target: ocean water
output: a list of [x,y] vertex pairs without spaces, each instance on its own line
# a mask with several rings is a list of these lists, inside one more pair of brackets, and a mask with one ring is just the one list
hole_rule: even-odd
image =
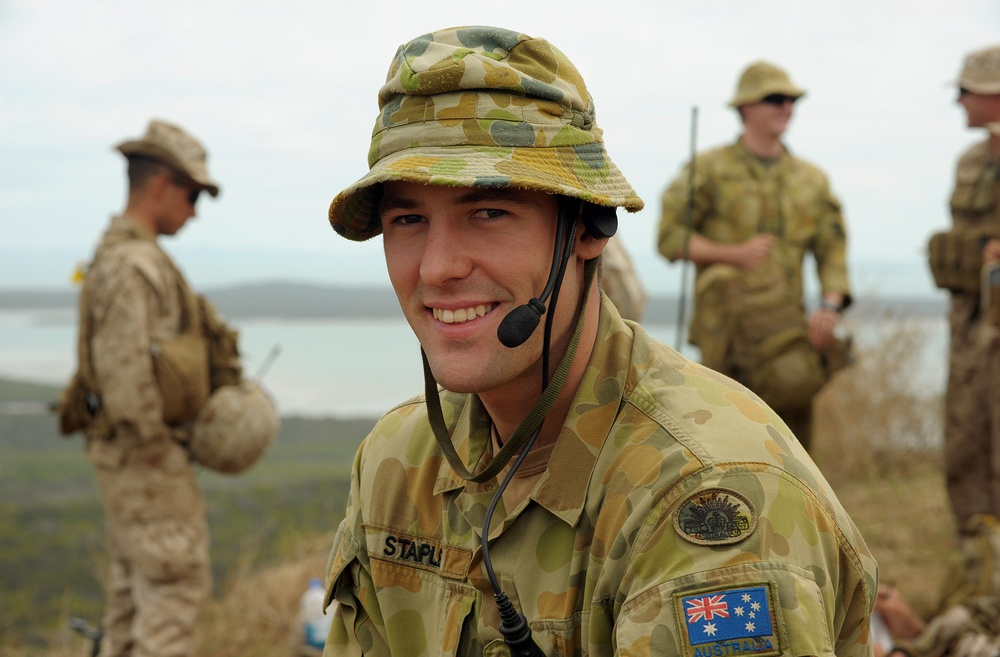
[[[246,374],[250,376],[262,375],[263,384],[274,398],[282,414],[316,417],[373,417],[423,390],[422,368],[418,343],[403,318],[382,320],[250,320],[237,323]],[[60,385],[67,381],[75,368],[76,331],[73,311],[0,311],[0,377]],[[924,395],[943,390],[946,373],[947,334],[944,318],[852,322],[849,314],[846,324],[861,345],[884,339],[905,321],[908,331],[918,333],[922,346],[912,385]],[[676,327],[655,324],[643,326],[655,339],[676,348]],[[278,347],[278,355],[264,372],[260,372],[273,348]],[[696,359],[696,349],[683,344],[682,353]]]

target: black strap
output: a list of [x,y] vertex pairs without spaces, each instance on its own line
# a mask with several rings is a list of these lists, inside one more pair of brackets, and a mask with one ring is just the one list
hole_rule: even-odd
[[425,392],[428,419],[436,440],[453,470],[464,480],[480,483],[490,480],[498,474],[519,451],[536,429],[540,427],[562,389],[565,383],[582,334],[589,293],[598,265],[598,258],[585,262],[584,294],[576,326],[570,343],[551,380],[529,413],[487,467],[477,473],[470,473],[459,456],[447,429],[443,416],[437,384],[430,369],[426,355],[421,347],[421,355],[424,368]]

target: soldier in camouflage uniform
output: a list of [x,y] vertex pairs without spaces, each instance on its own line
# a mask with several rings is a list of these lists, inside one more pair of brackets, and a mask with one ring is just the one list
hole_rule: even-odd
[[[817,351],[831,347],[840,314],[852,302],[846,266],[846,237],[840,204],[831,192],[826,176],[819,168],[791,154],[781,140],[793,113],[794,104],[805,92],[791,82],[784,70],[766,62],[755,62],[743,71],[730,105],[739,111],[744,130],[736,143],[702,153],[680,173],[663,194],[657,249],[671,262],[686,258],[697,264],[696,289],[723,271],[736,280],[774,266],[777,280],[761,284],[772,289],[777,283],[787,288],[789,325],[801,324],[803,340]],[[733,309],[738,305],[732,297],[697,294],[688,340],[702,349],[702,362],[754,388],[775,408],[804,445],[809,448],[812,414],[811,398],[824,380],[788,378],[790,388],[814,388],[801,399],[787,404],[767,397],[751,383],[752,370],[762,365],[741,363],[732,332],[718,327],[734,324]],[[815,257],[822,294],[821,304],[806,321],[804,316],[802,268],[807,251]],[[775,322],[786,314],[781,308],[768,313]],[[818,365],[820,357],[806,353],[804,357]],[[762,336],[749,338],[752,343],[764,343]]]
[[[773,412],[742,386],[654,341],[636,324],[626,322],[593,282],[607,235],[608,208],[642,209],[642,202],[606,153],[585,82],[564,54],[544,40],[500,28],[464,26],[425,34],[399,47],[382,90],[366,175],[334,198],[328,216],[337,233],[361,241],[381,234],[389,275],[403,311],[423,349],[426,393],[396,406],[379,421],[356,454],[347,513],[335,536],[327,574],[327,600],[337,602],[325,655],[503,655],[527,630],[544,655],[868,655],[870,613],[876,591],[876,566],[858,531],[813,463]],[[546,329],[533,331],[530,322],[507,325],[525,312],[544,313]],[[551,270],[566,266],[562,281],[550,295]]]
[[187,451],[182,445],[189,437],[191,425],[171,426],[164,421],[164,402],[154,374],[155,347],[178,336],[198,311],[186,281],[157,242],[158,235],[175,235],[195,213],[195,203],[202,189],[217,197],[220,187],[207,175],[205,151],[197,141],[177,126],[153,119],[143,137],[117,145],[128,162],[129,192],[125,212],[112,218],[86,274],[81,299],[79,363],[99,409],[95,420],[86,429],[86,456],[95,469],[105,511],[110,564],[107,607],[103,623],[102,657],[178,657],[192,655],[197,612],[210,591],[208,536],[202,501]]
[[[946,394],[945,446],[947,486],[952,507],[961,528],[976,514],[987,514],[1000,518],[1000,342],[1000,327],[990,322],[979,290],[955,290],[951,292],[950,330],[950,369]],[[954,231],[978,234],[982,243],[981,262],[1000,261],[1000,45],[974,52],[967,57],[960,76],[958,102],[966,110],[968,127],[987,129],[988,137],[972,146],[958,160],[955,186],[950,202]],[[978,271],[981,260],[977,257],[971,265]]]
[[876,652],[875,657],[891,654],[897,657],[995,657],[1000,654],[1000,521],[991,516],[975,516],[966,525],[968,536],[954,556],[937,611],[926,621],[913,611],[897,588],[880,584],[876,607],[892,639],[888,649]]

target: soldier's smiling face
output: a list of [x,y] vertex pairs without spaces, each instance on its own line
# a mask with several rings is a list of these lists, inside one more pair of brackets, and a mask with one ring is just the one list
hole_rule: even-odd
[[[404,182],[386,182],[379,209],[388,273],[405,316],[421,344],[437,381],[448,390],[498,396],[523,396],[527,390],[537,395],[539,387],[542,326],[521,346],[510,350],[497,340],[498,324],[512,309],[539,295],[545,286],[551,264],[558,207],[557,196],[528,190],[427,186]],[[553,327],[553,353],[561,354],[573,329],[583,276],[570,266],[561,291]]]

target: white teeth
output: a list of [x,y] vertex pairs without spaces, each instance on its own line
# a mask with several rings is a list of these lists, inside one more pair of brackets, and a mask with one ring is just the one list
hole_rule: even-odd
[[436,319],[445,323],[463,323],[483,316],[493,309],[493,304],[486,305],[481,303],[479,306],[455,310],[433,308],[433,315]]

